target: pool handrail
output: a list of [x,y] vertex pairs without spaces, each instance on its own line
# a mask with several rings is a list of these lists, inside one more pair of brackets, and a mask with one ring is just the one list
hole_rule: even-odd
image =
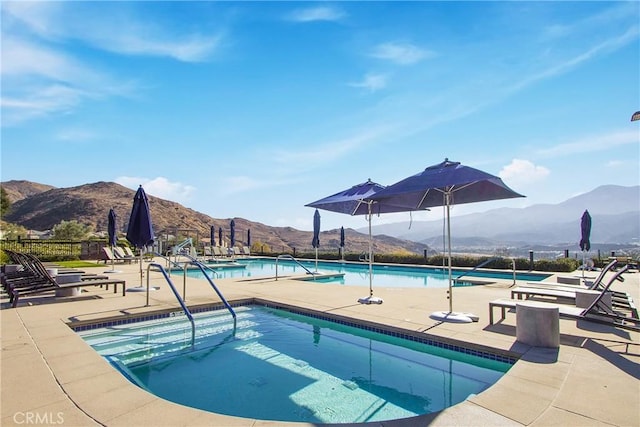
[[[486,265],[495,260],[502,259],[504,258],[502,257],[494,257],[489,259],[488,259],[477,265],[470,270],[464,272],[453,279],[453,282],[455,282],[462,277],[471,273],[479,268],[480,268]],[[516,284],[516,269],[515,260],[514,258],[510,258],[512,262],[513,276],[513,284],[512,286]]]
[[164,268],[161,264],[152,262],[148,265],[147,269],[147,273],[146,306],[149,307],[149,291],[150,271],[152,267],[156,267],[162,274],[169,285],[172,291],[176,297],[184,312],[191,324],[191,346],[193,347],[195,343],[195,324],[194,319],[191,313],[176,289],[169,276]]
[[[221,300],[232,316],[234,324],[234,334],[235,334],[237,319],[236,313],[217,287],[213,281],[212,278],[207,275],[205,271],[205,267],[211,270],[210,268],[199,261],[195,258],[189,255],[182,255],[191,261],[188,262],[194,265],[199,268],[206,279],[217,294]],[[185,284],[186,282],[186,268],[185,270]]]
[[276,257],[275,266],[275,279],[277,282],[278,278],[278,260],[282,258],[287,258],[292,260],[297,264],[301,266],[307,273],[313,275],[314,280],[315,282],[315,273],[311,271],[299,261],[291,255],[289,254],[281,254]]

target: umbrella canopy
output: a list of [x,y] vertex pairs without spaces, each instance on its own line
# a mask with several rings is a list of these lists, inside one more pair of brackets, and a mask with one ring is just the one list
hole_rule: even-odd
[[222,246],[223,246],[223,230],[221,226],[218,231],[218,237],[219,245]]
[[474,168],[465,166],[458,162],[452,162],[445,158],[444,162],[428,167],[423,171],[400,181],[381,190],[372,196],[373,200],[379,203],[384,203],[396,206],[403,206],[408,210],[413,210],[439,206],[446,206],[448,254],[449,296],[449,315],[453,312],[451,257],[450,206],[453,205],[520,197],[524,197],[511,189],[498,177]]
[[[306,206],[351,215],[367,215],[367,219],[369,226],[369,278],[370,292],[369,299],[361,299],[365,302],[370,302],[373,295],[372,284],[373,249],[372,244],[371,218],[372,214],[399,212],[404,212],[411,210],[401,206],[397,206],[383,202],[376,202],[371,199],[372,196],[385,188],[385,187],[368,179],[366,182],[354,186],[332,195],[308,204]],[[344,247],[344,235],[342,229],[341,234],[341,246]],[[379,303],[382,300],[375,300]]]
[[234,247],[235,245],[235,221],[232,219],[230,222],[230,247]]
[[590,242],[591,222],[591,217],[588,211],[589,210],[585,210],[581,218],[581,239],[579,244],[582,251],[590,251]]
[[343,248],[345,247],[345,234],[344,227],[341,227],[340,234],[340,247]]
[[108,239],[109,245],[113,247],[117,245],[116,220],[116,216],[115,212],[113,208],[111,208],[108,215]]
[[153,243],[155,238],[154,235],[147,196],[141,185],[135,195],[128,226],[126,237],[130,243],[140,250],[140,288],[142,288],[143,274],[142,267],[143,249]]
[[250,247],[251,247],[251,233],[250,229],[247,229],[247,246]]
[[210,236],[211,246],[215,246],[215,226],[212,225],[210,228]]
[[126,237],[129,242],[137,248],[141,249],[153,244],[155,238],[150,214],[150,210],[147,196],[141,185],[135,195],[127,231]]
[[631,121],[636,121],[640,120],[640,111],[638,111],[634,113],[631,118]]
[[321,221],[319,212],[316,208],[313,219],[313,230],[312,247],[317,249],[318,247],[319,249],[320,241],[319,242],[320,225]]

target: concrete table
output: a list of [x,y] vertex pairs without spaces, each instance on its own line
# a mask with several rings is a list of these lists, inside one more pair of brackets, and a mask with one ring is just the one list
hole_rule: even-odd
[[516,339],[521,343],[536,347],[542,347],[559,348],[559,307],[553,307],[534,301],[524,301],[516,304]]

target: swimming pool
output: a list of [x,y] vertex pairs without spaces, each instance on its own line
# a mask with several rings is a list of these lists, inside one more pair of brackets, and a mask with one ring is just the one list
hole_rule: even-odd
[[[373,266],[373,276],[372,283],[374,287],[411,288],[421,287],[436,288],[448,287],[448,270],[444,268],[379,264]],[[369,278],[368,263],[318,262],[318,271],[325,273],[339,273],[345,276],[316,280],[316,282],[348,285],[349,286],[369,286]],[[207,265],[216,271],[214,278],[242,278],[275,277],[275,259],[259,258],[257,259],[237,259],[238,268],[217,268],[215,263]],[[486,281],[497,279],[513,280],[513,271],[471,271],[460,269],[453,269],[453,278],[465,274],[457,286],[472,285],[474,280]],[[278,260],[278,275],[306,274],[306,270],[295,262],[287,260]],[[517,272],[517,280],[538,281],[545,279],[549,275]],[[315,271],[315,261],[299,260],[308,270]],[[202,273],[198,270],[190,270],[186,273],[191,277],[202,278]]]
[[226,310],[196,313],[196,341],[192,349],[190,324],[183,315],[122,325],[115,325],[78,332],[89,344],[135,384],[167,400],[216,413],[266,420],[335,423],[375,421],[403,418],[442,410],[486,389],[501,377],[511,366],[510,360],[484,357],[426,344],[309,316],[259,305],[236,307],[237,327],[234,334],[232,318]]

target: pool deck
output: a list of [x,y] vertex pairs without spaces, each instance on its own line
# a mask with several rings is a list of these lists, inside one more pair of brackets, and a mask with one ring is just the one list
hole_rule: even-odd
[[[445,289],[374,288],[374,295],[385,299],[382,305],[360,305],[356,299],[367,296],[368,288],[274,279],[257,280],[221,279],[215,281],[228,301],[256,298],[426,334],[451,342],[462,342],[471,347],[490,348],[497,352],[517,355],[520,359],[497,383],[482,393],[443,411],[408,419],[366,424],[385,426],[640,426],[640,334],[586,321],[560,320],[560,349],[530,347],[516,341],[515,313],[508,313],[504,321],[489,326],[489,300],[509,298],[511,281],[498,280],[492,285],[454,288],[453,311],[476,313],[480,318],[478,323],[442,323],[428,318],[432,311],[449,311]],[[97,287],[84,287],[81,296],[71,297],[38,296],[22,298],[16,309],[8,308],[7,297],[2,298],[0,370],[1,426],[12,426],[29,424],[75,426],[249,426],[314,425],[318,424],[272,422],[219,415],[172,403],[148,393],[129,382],[66,325],[72,321],[90,321],[180,307],[159,273],[151,273],[151,283],[161,289],[150,293],[150,306],[145,308],[146,292],[127,292],[127,296]],[[205,280],[187,279],[187,305],[219,302],[219,298]],[[636,303],[640,302],[640,273],[629,272],[623,283],[617,282],[612,288],[630,293]],[[128,289],[140,284],[138,264],[117,266],[121,272],[110,277],[127,280]],[[103,265],[85,271],[101,273],[112,267]],[[182,275],[174,275],[176,287],[182,293]],[[560,276],[581,275],[578,271]]]

